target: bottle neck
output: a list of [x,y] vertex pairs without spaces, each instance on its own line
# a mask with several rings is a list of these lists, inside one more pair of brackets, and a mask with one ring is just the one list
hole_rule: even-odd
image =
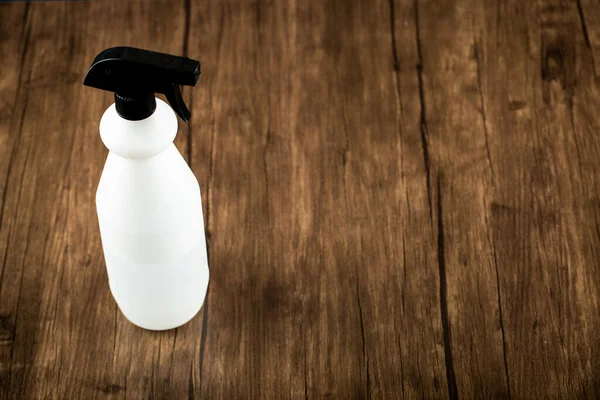
[[100,122],[100,135],[107,148],[112,152],[122,157],[135,159],[148,158],[159,154],[171,145],[177,133],[178,122],[175,113],[163,100],[156,99],[156,110],[152,115],[142,120],[134,121],[123,118],[116,112],[116,104],[111,105],[104,114]]
[[132,121],[137,121],[145,119],[152,115],[156,109],[156,101],[153,93],[149,93],[133,96],[124,96],[114,92],[115,106],[118,115],[122,118]]

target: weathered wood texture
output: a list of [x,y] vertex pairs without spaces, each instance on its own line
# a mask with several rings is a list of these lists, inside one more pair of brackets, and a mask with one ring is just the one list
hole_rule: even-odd
[[[0,398],[166,398],[270,398],[600,398],[600,119],[600,7],[597,1],[403,1],[341,1],[158,0],[152,1],[0,3]],[[97,51],[116,45],[129,45],[200,58],[204,66],[200,86],[184,93],[193,114],[191,124],[181,124],[176,144],[189,162],[202,187],[212,280],[205,304],[198,317],[177,330],[159,333],[140,330],[125,320],[109,293],[93,200],[106,153],[97,133],[98,121],[112,96],[82,86],[83,75]]]

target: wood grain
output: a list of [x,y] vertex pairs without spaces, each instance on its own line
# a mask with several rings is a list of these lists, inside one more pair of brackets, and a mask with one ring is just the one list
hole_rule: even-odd
[[[594,1],[371,1],[156,0],[150,1],[0,3],[0,398],[158,398],[163,399],[302,398],[599,398],[600,267],[599,110],[600,10]],[[199,315],[186,325],[168,332],[145,332],[126,321],[109,293],[93,201],[106,153],[97,133],[99,118],[111,101],[111,95],[83,87],[81,81],[95,53],[114,45],[128,45],[200,58],[203,73],[198,87],[183,92],[193,116],[190,124],[181,124],[176,144],[192,168],[202,188],[211,277],[207,299]]]
[[580,21],[580,25],[583,35],[584,42],[587,49],[584,51],[591,53],[592,62],[594,66],[594,73],[596,77],[600,76],[600,19],[597,17],[600,12],[600,4],[598,1],[588,0],[577,0],[577,9]]

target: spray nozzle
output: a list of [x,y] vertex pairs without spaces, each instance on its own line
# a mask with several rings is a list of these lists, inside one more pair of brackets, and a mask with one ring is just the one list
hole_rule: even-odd
[[139,120],[144,119],[152,115],[156,108],[154,93],[160,93],[165,95],[169,103],[180,118],[186,122],[190,119],[191,114],[184,103],[180,89],[180,85],[194,86],[200,77],[200,62],[185,57],[181,57],[145,50],[128,47],[114,47],[105,50],[98,54],[94,60],[84,79],[84,85],[108,91],[114,92],[116,111],[123,118],[130,120]]

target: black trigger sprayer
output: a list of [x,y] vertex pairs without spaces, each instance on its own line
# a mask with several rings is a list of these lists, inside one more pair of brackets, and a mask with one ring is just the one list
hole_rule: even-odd
[[183,121],[188,122],[191,115],[183,100],[180,89],[180,85],[195,86],[200,76],[200,65],[199,61],[177,56],[129,47],[113,47],[103,51],[96,56],[84,79],[84,85],[108,91],[114,92],[116,110],[119,116],[126,119],[135,121],[144,119],[153,114],[156,108],[154,93],[164,94],[174,111]]

